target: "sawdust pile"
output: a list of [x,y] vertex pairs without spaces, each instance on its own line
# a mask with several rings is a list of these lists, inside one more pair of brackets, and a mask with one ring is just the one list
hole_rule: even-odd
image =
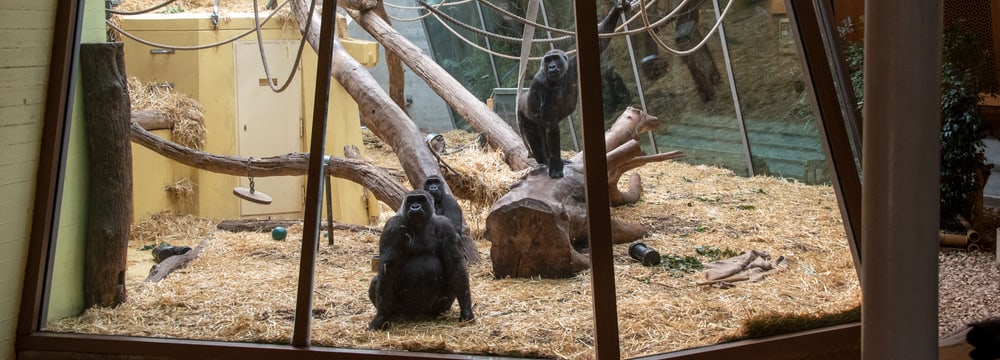
[[[641,241],[660,252],[665,260],[660,265],[647,267],[629,257],[626,244],[614,248],[619,321],[622,356],[631,357],[702,346],[744,337],[744,325],[755,319],[845,314],[839,321],[855,320],[860,300],[859,286],[832,188],[767,177],[743,178],[719,168],[667,162],[650,164],[635,170],[643,177],[645,191],[639,204],[612,209],[612,216],[647,226],[653,234]],[[138,274],[128,277],[128,301],[115,309],[88,309],[82,316],[50,322],[46,330],[56,331],[273,343],[288,343],[292,333],[302,227],[292,226],[286,241],[274,241],[268,233],[232,233],[211,229],[212,220],[163,213],[134,226],[130,257]],[[570,279],[494,279],[489,258],[490,244],[481,237],[489,208],[460,201],[484,262],[469,266],[476,321],[459,324],[457,305],[437,321],[399,323],[386,333],[365,330],[375,312],[367,297],[371,255],[376,254],[379,223],[368,232],[335,231],[332,248],[322,238],[317,261],[311,343],[321,346],[576,359],[593,358],[590,273],[586,271]],[[705,278],[692,267],[727,252],[760,251],[788,258],[788,267],[757,282],[741,282],[728,289],[696,284]],[[443,160],[463,175],[475,177],[493,188],[503,189],[520,176],[504,167],[499,153],[481,150],[468,137],[449,133]],[[158,284],[141,282],[152,263],[149,252],[136,249],[165,241],[175,246],[194,246],[209,238],[199,257]],[[380,166],[399,169],[389,146],[371,143],[364,156]],[[386,218],[394,211],[383,206]],[[818,326],[819,322],[799,326]]]

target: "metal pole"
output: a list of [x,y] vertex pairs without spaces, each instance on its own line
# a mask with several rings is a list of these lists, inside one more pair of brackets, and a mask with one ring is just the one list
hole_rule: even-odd
[[[736,116],[747,163],[748,175],[754,176],[755,172],[752,160],[752,151],[749,144],[748,135],[742,111],[739,94],[736,85],[730,56],[728,50],[728,43],[725,35],[724,24],[720,23],[718,29],[718,33],[720,40],[720,47],[722,50],[728,78]],[[721,16],[719,2],[718,0],[713,0],[714,11],[716,16],[716,20],[719,21]]]
[[937,359],[937,299],[938,279],[937,264],[939,220],[940,116],[941,112],[940,83],[942,56],[942,2],[937,0],[881,0],[865,2],[865,72],[863,139],[862,252],[865,256],[862,266],[862,355],[864,359]]
[[[334,0],[323,7],[316,75],[316,80],[310,143],[310,152],[308,166],[308,173],[301,256],[300,261],[297,300],[291,344],[295,346],[309,346],[312,306],[314,270],[320,229],[322,186],[324,182],[324,162],[328,109],[332,76],[332,67],[337,0]],[[307,18],[311,18],[313,14],[309,14]]]
[[[626,35],[625,38],[628,50],[636,86],[641,108],[644,112],[648,112],[644,92],[636,60],[634,48],[633,47],[631,35]],[[653,131],[647,131],[649,141],[654,153],[659,153],[654,133]],[[626,16],[623,12],[620,16],[625,31],[629,31],[629,28],[626,22],[627,20]]]

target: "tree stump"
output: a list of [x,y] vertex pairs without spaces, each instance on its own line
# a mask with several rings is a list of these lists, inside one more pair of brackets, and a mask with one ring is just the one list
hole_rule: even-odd
[[[590,267],[589,257],[586,253],[588,224],[584,190],[583,157],[581,153],[570,159],[564,170],[564,178],[549,178],[546,168],[541,166],[533,169],[514,185],[509,192],[494,203],[486,220],[485,237],[492,243],[491,256],[495,277],[527,277],[566,278]],[[652,155],[643,154],[636,137],[640,134],[656,127],[659,119],[634,108],[628,108],[605,135],[608,164],[608,181],[609,197],[614,206],[638,202],[642,190],[640,177],[633,173],[629,179],[629,190],[623,192],[617,188],[620,177],[626,172],[647,163],[667,160],[684,156],[678,151]],[[612,219],[612,242],[617,244],[630,242],[645,236],[648,232],[644,227]]]
[[129,137],[129,126],[131,118],[131,106],[125,72],[123,43],[97,43],[80,45],[80,65],[84,104],[83,105],[89,162],[89,184],[84,277],[84,307],[98,306],[113,307],[126,300],[125,276],[129,231],[132,213],[132,158]]

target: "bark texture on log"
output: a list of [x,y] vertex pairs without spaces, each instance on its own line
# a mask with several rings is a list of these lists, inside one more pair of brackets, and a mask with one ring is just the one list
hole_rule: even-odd
[[[220,221],[217,225],[218,229],[231,232],[270,232],[273,228],[278,226],[287,227],[295,225],[304,225],[302,220],[259,219],[258,219],[240,219],[236,220],[226,220]],[[382,229],[355,225],[338,223],[333,222],[333,230],[343,230],[355,232],[371,232],[380,233]],[[325,230],[329,229],[328,222],[324,220],[320,225],[321,230]]]
[[128,130],[131,114],[131,107],[126,77],[122,43],[96,43],[80,45],[80,61],[89,167],[88,217],[86,235],[84,281],[84,308],[93,306],[114,307],[126,300],[125,273],[127,269],[126,259],[132,210],[132,159]]
[[[394,52],[386,52],[385,58],[389,80],[389,96],[400,109],[409,115],[406,106],[404,82],[404,70],[400,56]],[[378,1],[377,5],[372,9],[381,19],[391,26],[391,20],[385,9],[383,1]]]
[[529,159],[527,150],[517,132],[486,106],[485,99],[478,99],[461,84],[451,76],[433,60],[384,21],[376,13],[369,11],[356,12],[348,9],[347,13],[351,16],[390,53],[403,54],[402,59],[413,72],[424,80],[442,99],[475,128],[486,135],[487,140],[491,146],[502,150],[507,164],[515,171],[525,169],[533,165],[534,161]]
[[[569,277],[590,266],[589,256],[577,250],[586,248],[588,226],[583,171],[582,154],[577,154],[566,167],[564,177],[556,179],[550,178],[545,167],[536,167],[493,205],[486,220],[485,236],[491,243],[491,257],[496,278],[540,276],[550,278]],[[641,133],[656,126],[657,118],[634,108],[628,108],[605,135],[608,158],[608,184],[612,202],[622,204],[638,202],[641,192],[641,181],[637,174],[630,175],[629,190],[623,193],[617,188],[618,178],[628,170],[649,163],[681,157],[680,151],[647,156],[643,155],[635,138]],[[647,235],[648,230],[643,226],[612,219],[612,242],[616,244],[631,242]]]
[[184,254],[171,256],[165,259],[158,264],[154,264],[151,268],[144,282],[158,282],[174,271],[186,267],[188,263],[197,257],[205,246],[210,238],[205,238],[197,245],[192,249]]
[[[249,159],[237,156],[228,156],[216,155],[187,147],[168,141],[150,133],[137,124],[132,124],[131,129],[131,137],[132,141],[168,158],[188,166],[217,173],[238,176],[246,176]],[[394,208],[398,208],[402,203],[402,198],[406,190],[394,177],[381,168],[372,165],[363,160],[337,157],[330,157],[327,173],[332,176],[352,181],[361,185],[370,190],[378,200]],[[256,177],[281,176],[294,176],[307,175],[309,153],[290,153],[276,156],[252,159],[249,164],[251,173]]]

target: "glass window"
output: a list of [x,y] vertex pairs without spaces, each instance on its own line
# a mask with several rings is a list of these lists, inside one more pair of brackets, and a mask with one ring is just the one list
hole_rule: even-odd
[[[435,319],[394,321],[386,332],[365,329],[376,314],[370,284],[382,259],[376,259],[383,225],[401,211],[349,181],[331,183],[319,209],[305,209],[307,177],[268,168],[274,156],[307,152],[317,56],[308,53],[295,64],[298,33],[274,23],[262,26],[264,42],[244,38],[212,50],[193,52],[124,40],[124,58],[135,109],[145,100],[181,99],[156,110],[172,113],[173,129],[148,128],[152,135],[197,150],[174,157],[218,155],[222,170],[183,165],[133,141],[133,194],[127,270],[116,280],[126,288],[127,300],[114,307],[85,308],[87,217],[101,200],[89,196],[96,180],[88,177],[97,161],[88,153],[86,123],[79,111],[72,118],[61,203],[40,328],[45,332],[222,341],[229,344],[152,342],[151,348],[199,346],[230,348],[232,358],[259,349],[258,356],[340,348],[352,356],[383,356],[395,351],[573,359],[594,357],[602,320],[617,316],[619,355],[629,357],[663,354],[739,340],[857,321],[861,295],[838,207],[808,102],[800,62],[789,49],[786,16],[773,1],[726,6],[724,27],[712,29],[724,10],[709,1],[667,1],[650,5],[647,15],[653,23],[673,12],[673,19],[651,32],[629,32],[647,26],[636,8],[624,12],[600,60],[605,138],[608,143],[609,220],[588,215],[583,179],[584,104],[562,126],[560,162],[567,174],[549,200],[558,211],[549,219],[536,215],[506,218],[498,229],[525,234],[522,259],[500,248],[491,218],[501,200],[456,192],[478,261],[468,265],[475,321],[461,323],[462,309],[453,302]],[[495,111],[517,131],[509,113],[520,64],[520,46],[465,29],[456,30],[472,43],[519,60],[485,53],[443,27],[448,20],[424,20],[438,64],[479,98],[493,97]],[[439,160],[497,197],[535,185],[528,197],[553,190],[544,168],[511,169],[500,151],[481,147],[473,133],[445,133]],[[123,18],[120,26],[134,36],[159,43],[186,46],[225,41],[254,26],[252,15],[230,13],[217,23],[210,8],[189,12],[172,5],[156,16]],[[399,153],[360,124],[363,113],[346,112],[328,118],[327,152],[340,159],[344,145],[357,145],[367,160],[381,167],[399,166]],[[522,88],[527,88],[545,51],[559,47],[575,58],[576,41],[547,42],[575,29],[573,1],[538,1],[537,22],[553,29],[536,29]],[[454,20],[491,33],[522,37],[524,26],[520,20],[533,2],[515,1],[500,5],[515,17],[481,3],[431,3]],[[321,232],[310,300],[301,299],[304,250],[302,217],[314,211],[332,228]],[[311,310],[305,325],[313,348],[283,347],[295,336],[297,313],[306,301]],[[87,3],[85,35],[103,42],[101,3]],[[602,226],[610,222],[610,239],[589,239],[587,220]],[[333,112],[351,94],[339,86],[331,97]],[[611,259],[590,259],[592,246],[611,247]],[[649,127],[637,135],[615,127],[633,121]],[[590,270],[591,260],[612,263],[613,274]],[[607,314],[608,304],[593,301],[614,292],[616,314]],[[592,288],[604,275],[613,276],[614,289]],[[517,181],[532,171],[542,178],[529,186]],[[195,118],[193,127],[180,131],[178,116]],[[289,91],[274,93],[268,88],[291,80]],[[674,152],[684,155],[675,159],[649,158]],[[581,75],[584,88],[596,77],[589,73]],[[612,7],[602,3],[597,14],[608,14]],[[147,281],[169,269],[163,280]],[[93,341],[133,341],[95,337]],[[675,54],[702,43],[687,55]]]

